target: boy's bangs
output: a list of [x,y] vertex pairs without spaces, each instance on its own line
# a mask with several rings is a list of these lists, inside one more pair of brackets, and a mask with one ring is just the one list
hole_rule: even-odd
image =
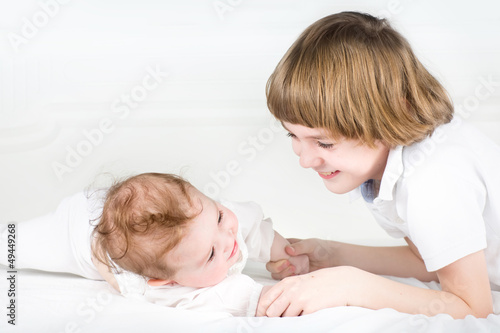
[[[301,55],[299,59],[289,59],[279,64],[280,70],[276,70],[271,76],[268,81],[266,90],[268,107],[271,112],[278,120],[311,128],[325,128],[332,133],[333,129],[330,119],[334,111],[328,109],[331,104],[331,96],[325,92],[324,80],[330,80],[319,73],[328,73],[327,69],[321,68],[322,64],[313,61],[313,66],[305,59],[306,55]],[[287,73],[286,77],[278,73]]]
[[453,106],[445,89],[425,68],[414,55],[407,40],[391,27],[387,21],[363,14],[351,12],[344,12],[325,17],[308,27],[288,50],[269,79],[266,92],[270,111],[279,120],[314,128],[323,128],[335,139],[339,138],[354,139],[373,147],[377,139],[392,147],[399,145],[408,145],[421,140],[430,135],[437,126],[449,122],[453,116]]
[[[319,52],[301,55],[300,61],[285,57],[268,80],[267,87],[267,97],[268,107],[271,112],[278,120],[311,128],[321,128],[326,130],[332,139],[343,137],[351,139],[361,139],[363,130],[362,125],[356,117],[357,104],[353,103],[352,90],[348,81],[349,77],[340,66],[335,66],[335,61],[329,62],[319,61],[320,57]],[[286,72],[286,76],[281,74]]]

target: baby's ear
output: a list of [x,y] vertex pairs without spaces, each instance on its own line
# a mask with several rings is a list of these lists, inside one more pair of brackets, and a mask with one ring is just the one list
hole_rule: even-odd
[[175,281],[171,280],[152,279],[149,279],[147,283],[151,286],[156,286],[171,285],[175,285],[176,283]]

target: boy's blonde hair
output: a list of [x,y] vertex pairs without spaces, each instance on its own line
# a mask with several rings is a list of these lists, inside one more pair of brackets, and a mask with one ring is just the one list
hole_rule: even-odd
[[165,259],[166,253],[174,248],[180,241],[189,222],[198,214],[193,212],[193,204],[187,190],[193,186],[180,177],[172,174],[144,173],[127,179],[114,185],[108,190],[104,203],[103,212],[99,222],[93,232],[94,240],[93,254],[99,261],[116,270],[115,263],[121,268],[149,278],[164,279],[170,279],[175,275],[175,271],[168,264]]
[[339,138],[356,139],[372,147],[377,139],[390,146],[409,145],[430,135],[437,126],[451,121],[453,114],[453,106],[444,88],[424,67],[415,56],[407,40],[392,28],[386,20],[355,12],[344,12],[325,17],[308,27],[286,53],[267,82],[267,100],[270,111],[279,120],[312,128],[322,128],[327,130],[334,140]]

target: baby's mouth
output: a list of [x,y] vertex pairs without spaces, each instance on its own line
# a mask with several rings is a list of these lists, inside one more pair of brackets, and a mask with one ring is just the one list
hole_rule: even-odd
[[237,241],[235,240],[234,242],[233,249],[228,259],[228,260],[232,258],[237,252],[238,254],[239,247]]

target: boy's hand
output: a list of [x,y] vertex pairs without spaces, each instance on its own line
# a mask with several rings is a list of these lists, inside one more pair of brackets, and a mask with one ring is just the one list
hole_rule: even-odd
[[353,286],[352,280],[356,280],[355,269],[348,267],[337,267],[320,270],[303,275],[290,277],[279,282],[261,296],[257,310],[257,316],[280,317],[297,316],[309,314],[322,309],[349,304],[348,297]]
[[292,261],[291,257],[290,260],[285,260],[271,261],[266,264],[266,269],[271,272],[273,279],[281,280],[286,277],[311,272],[322,268],[334,266],[332,263],[333,255],[332,251],[329,249],[327,241],[316,239],[307,239],[303,240],[299,239],[287,239],[291,244],[285,248],[287,254],[294,258],[300,256],[300,257],[305,256],[308,258],[307,263],[302,259],[296,263]]
[[304,254],[305,255],[300,255],[292,257],[288,259],[291,265],[295,266],[294,271],[294,275],[300,275],[304,274],[309,273],[309,258],[308,256]]

